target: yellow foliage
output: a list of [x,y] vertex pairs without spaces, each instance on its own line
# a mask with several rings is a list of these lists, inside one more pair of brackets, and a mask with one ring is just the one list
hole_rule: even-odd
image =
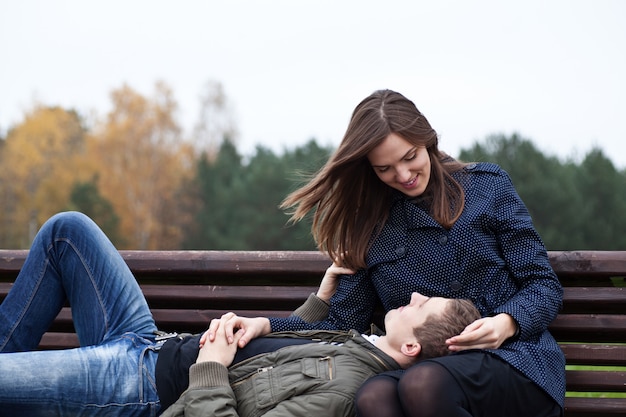
[[185,162],[190,155],[180,136],[180,129],[174,118],[177,106],[169,89],[163,83],[156,83],[154,98],[149,99],[126,86],[112,92],[113,109],[89,140],[90,152],[97,161],[100,180],[99,184],[102,195],[112,202],[116,212],[121,217],[121,232],[127,242],[126,246],[135,249],[165,249],[177,247],[181,237],[178,227],[170,227],[178,222],[176,194],[183,179],[191,174]]
[[76,162],[84,156],[84,133],[78,114],[56,107],[51,108],[36,106],[26,114],[24,122],[9,131],[0,158],[1,165],[0,180],[3,184],[1,209],[4,226],[10,229],[4,233],[18,238],[21,246],[27,247],[38,227],[52,214],[64,209],[73,183],[89,175],[88,169],[79,169]]
[[143,96],[125,85],[111,93],[113,109],[96,127],[93,132],[86,132],[77,113],[57,107],[36,106],[25,115],[24,121],[10,130],[0,150],[0,245],[7,241],[11,247],[29,247],[34,234],[45,220],[55,213],[70,208],[70,194],[75,184],[89,182],[96,178],[100,195],[110,202],[121,223],[119,232],[125,243],[123,248],[142,249],[178,249],[181,238],[181,223],[189,221],[190,214],[182,212],[179,194],[182,181],[191,177],[194,154],[191,146],[183,141],[175,117],[177,106],[170,89],[163,83],[156,83],[152,98]]

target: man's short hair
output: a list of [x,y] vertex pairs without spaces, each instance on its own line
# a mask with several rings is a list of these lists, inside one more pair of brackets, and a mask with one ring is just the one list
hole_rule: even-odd
[[465,327],[481,317],[478,310],[470,300],[462,299],[451,299],[448,302],[444,311],[440,314],[432,314],[428,316],[422,325],[414,330],[415,335],[421,346],[421,352],[418,359],[424,359],[448,355],[451,352],[446,345],[445,341],[450,338],[461,333]]

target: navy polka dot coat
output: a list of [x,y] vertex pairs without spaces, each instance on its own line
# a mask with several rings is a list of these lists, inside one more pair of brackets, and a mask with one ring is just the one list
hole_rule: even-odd
[[565,392],[565,360],[561,350],[546,328],[559,312],[562,301],[562,288],[549,262],[544,244],[535,230],[529,213],[515,190],[508,174],[495,164],[469,164],[457,178],[464,186],[466,199],[464,211],[453,227],[447,230],[434,221],[424,209],[398,192],[394,197],[389,219],[373,244],[366,259],[367,267],[353,275],[342,277],[336,293],[331,300],[330,312],[326,320],[308,324],[296,317],[270,319],[272,331],[310,329],[355,329],[363,331],[369,327],[375,307],[382,302],[385,311],[407,304],[413,291],[429,296],[471,299],[485,317],[504,312],[510,314],[519,325],[520,335],[491,352],[516,368],[541,387],[562,406]]

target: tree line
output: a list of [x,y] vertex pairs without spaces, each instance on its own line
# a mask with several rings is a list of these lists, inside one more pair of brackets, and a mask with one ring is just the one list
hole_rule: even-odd
[[[0,248],[28,248],[40,225],[55,212],[76,209],[92,217],[120,249],[168,250],[179,249],[262,250],[315,250],[308,221],[288,225],[288,215],[277,208],[282,199],[321,167],[334,149],[318,145],[313,138],[304,145],[278,153],[259,145],[252,155],[244,157],[236,147],[236,131],[225,106],[225,97],[218,83],[207,88],[194,138],[185,138],[175,116],[177,104],[169,87],[157,82],[153,96],[147,98],[126,85],[111,92],[112,110],[102,119],[90,127],[75,110],[36,105],[0,141]],[[514,134],[492,136],[461,151],[458,158],[464,161],[490,161],[501,165],[510,175],[549,250],[626,250],[626,172],[618,170],[600,149],[593,149],[580,161],[563,161],[543,153],[529,140]]]

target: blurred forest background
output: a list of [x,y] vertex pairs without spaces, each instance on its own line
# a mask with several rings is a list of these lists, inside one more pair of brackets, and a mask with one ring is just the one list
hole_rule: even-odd
[[[237,149],[235,124],[232,120],[221,84],[211,81],[202,93],[201,110],[193,132],[184,134],[177,120],[177,105],[172,89],[158,81],[151,96],[145,96],[125,85],[111,92],[112,110],[103,117],[95,116],[89,121],[72,109],[35,105],[0,141],[0,248],[12,249],[27,248],[41,224],[57,211],[78,210],[92,217],[103,229],[119,249],[160,250],[193,249],[250,250],[314,250],[315,246],[310,236],[310,222],[287,225],[288,216],[277,207],[285,196],[300,185],[325,162],[334,149],[318,145],[313,137],[306,145],[276,153],[259,144],[252,155],[242,156]],[[595,148],[578,160],[562,160],[542,153],[530,140],[519,135],[495,134],[465,148],[457,157],[465,161],[490,161],[500,164],[511,176],[549,250],[626,250],[626,170],[618,170],[601,149]]]

